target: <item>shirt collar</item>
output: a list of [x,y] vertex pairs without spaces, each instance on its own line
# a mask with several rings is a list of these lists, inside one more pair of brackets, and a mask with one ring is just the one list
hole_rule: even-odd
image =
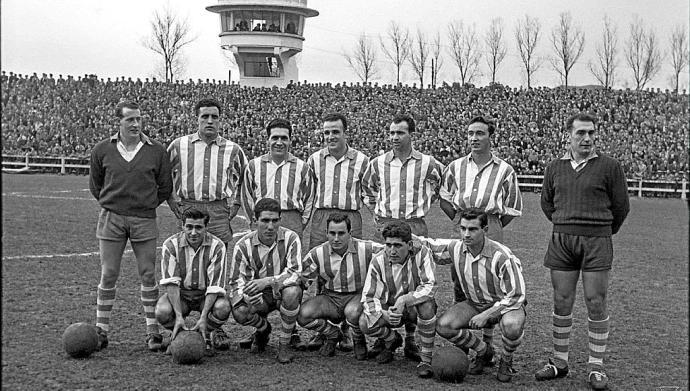
[[[140,140],[144,143],[151,145],[153,145],[153,143],[147,135],[146,135],[142,132],[140,132]],[[115,142],[119,141],[119,132],[116,133],[110,137],[110,142]]]
[[[348,158],[349,159],[354,159],[356,156],[356,151],[347,145],[347,150],[344,156]],[[328,156],[332,156],[328,147],[327,147],[323,149],[324,151],[323,155],[322,155],[324,159]]]
[[[413,148],[410,155],[409,155],[408,159],[412,158],[417,160],[421,160],[422,158],[422,153]],[[384,158],[386,163],[390,163],[395,157],[395,153],[391,150],[386,153]]]
[[[218,146],[222,146],[226,143],[226,139],[224,139],[219,133],[216,138],[210,144],[214,143],[218,145]],[[197,141],[203,141],[200,137],[198,131],[190,135],[190,142],[193,143]]]
[[[561,160],[574,160],[571,147],[569,148],[561,158]],[[588,161],[598,157],[598,155],[595,149],[593,148],[589,155],[588,155],[584,161]]]
[[[252,245],[254,246],[265,245],[259,240],[258,235],[258,230],[252,232],[253,235],[251,239]],[[281,227],[280,227],[277,233],[276,243],[285,240],[285,228]]]
[[[187,240],[186,235],[184,232],[180,232],[179,245],[181,247],[186,247],[190,246],[190,245]],[[206,233],[204,236],[201,246],[209,246],[211,245],[211,241],[210,234]]]
[[[271,157],[270,153],[267,153],[261,156],[261,160],[267,162],[272,162],[273,160]],[[288,154],[284,162],[294,162],[297,160],[295,156],[288,152]]]
[[[494,164],[500,164],[499,158],[492,152],[491,151],[491,156],[489,162],[493,163]],[[468,161],[474,161],[472,157],[472,153],[469,153],[467,156]]]
[[[485,236],[484,246],[479,255],[480,256],[488,259],[492,259],[494,252],[495,254],[496,247],[491,239],[490,239]],[[472,255],[465,243],[463,242],[461,247],[461,251],[466,254],[468,253]],[[473,259],[478,259],[478,257],[473,257]]]

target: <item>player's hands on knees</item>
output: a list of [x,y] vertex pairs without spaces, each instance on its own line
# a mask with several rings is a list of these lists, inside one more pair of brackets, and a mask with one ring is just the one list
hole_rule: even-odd
[[182,317],[178,317],[175,319],[175,323],[172,331],[171,338],[173,340],[179,332],[179,331],[184,330],[186,329],[184,320]]
[[486,325],[488,320],[488,316],[487,316],[482,313],[477,315],[476,315],[470,319],[469,324],[470,328],[478,329],[482,328]]
[[244,290],[247,294],[251,296],[259,294],[268,286],[268,279],[255,279],[257,280],[252,280],[247,283]]
[[197,331],[201,333],[204,338],[204,339],[208,339],[208,327],[206,317],[202,316],[191,329],[193,331]]
[[252,295],[247,294],[245,297],[246,301],[253,306],[258,306],[262,304],[263,303],[262,294],[260,291],[258,294]]
[[401,323],[402,317],[402,310],[400,310],[394,307],[392,307],[388,310],[383,312],[387,314],[387,320],[390,325],[394,327],[398,327]]

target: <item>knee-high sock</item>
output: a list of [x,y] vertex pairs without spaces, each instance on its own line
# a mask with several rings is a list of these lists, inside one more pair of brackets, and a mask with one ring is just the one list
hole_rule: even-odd
[[299,306],[293,310],[288,310],[281,304],[279,311],[280,311],[281,323],[281,328],[279,336],[279,342],[282,344],[288,344],[290,340],[292,334],[295,327],[296,319],[299,312]]
[[484,327],[482,330],[482,340],[488,345],[492,345],[493,341],[494,330],[494,326],[489,326],[491,327]]
[[303,327],[323,334],[327,339],[334,338],[338,335],[339,328],[330,322],[324,319],[315,319],[310,322]]
[[518,348],[522,341],[524,333],[521,333],[517,339],[513,340],[508,338],[504,335],[502,335],[503,349],[502,358],[508,360],[512,360],[513,354],[517,348]]
[[155,308],[158,298],[158,285],[148,286],[140,285],[141,301],[143,305],[146,321],[146,331],[148,335],[152,333],[156,334],[160,332],[158,323],[155,316]]
[[572,327],[572,314],[562,316],[553,313],[553,352],[554,358],[562,361],[567,364],[568,360],[569,346],[570,338]]
[[219,318],[214,312],[215,311],[210,311],[207,316],[207,322],[209,330],[215,330],[221,328],[223,324],[227,321],[227,318],[223,319]]
[[350,328],[352,335],[353,341],[365,341],[365,337],[358,324],[353,324],[349,322],[351,321],[346,321],[346,323]]
[[467,329],[460,329],[456,335],[448,339],[448,341],[454,344],[459,348],[472,349],[478,352],[482,352],[488,346],[483,341],[476,337]]
[[605,319],[597,321],[588,318],[589,349],[589,355],[588,366],[598,365],[599,366],[603,366],[603,361],[609,334],[609,316]]
[[433,318],[427,320],[421,319],[417,320],[418,327],[418,331],[420,336],[420,357],[422,362],[430,363],[431,361],[433,351],[437,318],[436,316],[431,317]]
[[411,322],[407,322],[404,327],[406,332],[405,339],[406,341],[410,341],[410,340],[414,341],[415,337],[415,332],[417,328],[417,325]]
[[248,326],[255,327],[257,332],[261,333],[261,332],[265,331],[268,326],[268,321],[263,317],[255,313],[251,315],[251,317],[245,322],[247,323],[243,323],[244,326]]
[[109,326],[111,314],[116,294],[116,287],[109,289],[104,289],[99,284],[97,291],[97,316],[96,325],[105,331],[109,331]]

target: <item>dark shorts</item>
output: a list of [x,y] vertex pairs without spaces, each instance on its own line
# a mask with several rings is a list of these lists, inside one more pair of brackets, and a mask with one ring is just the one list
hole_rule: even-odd
[[98,239],[114,241],[125,241],[128,239],[132,242],[142,242],[158,238],[158,228],[156,218],[149,218],[121,215],[103,208],[102,207],[99,216],[97,226],[96,235]]
[[[187,210],[194,208],[200,211],[205,212],[209,215],[208,231],[217,237],[226,244],[226,245],[232,241],[233,232],[230,225],[229,214],[230,208],[225,200],[213,201],[203,202],[205,201],[181,200],[180,207],[180,212],[183,213]],[[178,225],[181,230],[182,227],[182,221],[180,221]]]
[[351,235],[356,238],[362,239],[362,218],[359,211],[351,210],[329,209],[316,209],[312,215],[311,222],[309,249],[311,249],[327,241],[327,222],[328,218],[331,213],[342,213],[348,216],[351,222]]
[[[183,317],[187,316],[193,311],[201,312],[203,308],[205,301],[205,291],[201,290],[184,290],[180,289],[180,296],[181,308]],[[164,297],[169,300],[166,292],[161,298],[162,299]]]
[[347,304],[354,300],[357,302],[361,302],[361,292],[348,293],[344,293],[332,291],[325,288],[323,294],[319,296],[324,296],[337,310],[338,315],[340,320],[345,319],[345,315],[344,311]]
[[589,272],[610,270],[612,266],[613,255],[612,236],[599,237],[574,235],[556,232],[553,232],[544,260],[544,266],[552,270],[565,271],[584,271]]

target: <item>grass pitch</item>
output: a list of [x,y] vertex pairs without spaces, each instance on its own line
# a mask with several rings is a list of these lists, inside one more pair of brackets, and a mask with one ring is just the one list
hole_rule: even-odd
[[[315,352],[298,352],[294,363],[282,366],[273,359],[277,342],[274,336],[266,353],[256,356],[235,348],[193,366],[177,366],[168,355],[147,352],[144,343],[144,325],[135,260],[130,252],[124,256],[110,333],[110,347],[84,360],[71,359],[63,351],[60,338],[66,326],[77,321],[95,321],[96,288],[100,271],[95,234],[98,206],[88,191],[88,178],[80,176],[26,175],[2,175],[2,389],[10,389],[268,389],[474,389],[478,390],[513,389],[586,389],[587,333],[586,313],[580,284],[575,308],[571,350],[571,376],[548,383],[535,382],[533,372],[541,366],[551,351],[551,290],[548,271],[541,265],[551,227],[539,209],[538,194],[524,193],[525,207],[523,215],[506,228],[505,242],[523,262],[529,304],[524,342],[515,354],[514,365],[518,372],[510,385],[497,382],[494,368],[479,376],[468,376],[461,386],[418,379],[413,372],[416,364],[404,359],[399,351],[394,362],[386,365],[356,361],[351,353],[338,352],[335,358],[324,359]],[[685,203],[679,199],[631,199],[632,210],[620,233],[614,237],[614,263],[608,296],[611,330],[606,362],[612,389],[688,389],[688,213]],[[435,204],[428,219],[431,236],[448,237],[452,234],[451,224]],[[439,311],[445,310],[452,301],[452,287],[447,267],[439,267]],[[176,230],[173,214],[164,205],[159,210],[160,243]],[[237,340],[252,331],[231,321],[223,328]],[[370,235],[373,225],[369,215],[365,215],[365,235]],[[300,330],[303,340],[311,337],[308,331]],[[278,316],[268,318],[277,326]],[[448,344],[439,337],[436,345]]]

